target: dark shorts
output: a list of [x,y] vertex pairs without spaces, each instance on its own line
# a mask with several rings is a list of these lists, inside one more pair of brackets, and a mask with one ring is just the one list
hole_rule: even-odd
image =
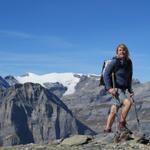
[[118,96],[116,97],[112,97],[111,102],[112,105],[115,105],[119,107],[122,105],[124,100],[127,99],[130,101],[130,100],[126,94],[125,90],[120,89],[116,90],[118,91]]

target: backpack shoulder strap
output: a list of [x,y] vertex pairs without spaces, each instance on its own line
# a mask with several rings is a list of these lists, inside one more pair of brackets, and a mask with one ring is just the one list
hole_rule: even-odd
[[114,68],[114,73],[118,70],[120,65],[120,60],[116,57],[111,58],[116,60],[116,62]]

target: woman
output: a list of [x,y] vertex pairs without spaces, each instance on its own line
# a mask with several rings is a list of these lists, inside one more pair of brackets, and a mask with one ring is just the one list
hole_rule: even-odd
[[[116,56],[106,68],[104,75],[104,82],[107,90],[110,95],[111,93],[112,99],[112,104],[109,115],[108,116],[106,126],[104,130],[104,132],[106,132],[108,133],[112,131],[111,128],[115,118],[115,116],[119,108],[119,107],[123,106],[120,116],[119,126],[118,127],[120,131],[125,130],[127,129],[126,124],[126,118],[129,111],[131,107],[132,103],[132,101],[127,97],[126,92],[127,90],[130,94],[131,97],[133,95],[132,86],[131,88],[132,82],[132,62],[130,58],[129,57],[129,52],[127,46],[124,44],[119,44],[116,50]],[[113,87],[111,77],[112,72],[114,72],[115,80],[115,88]]]

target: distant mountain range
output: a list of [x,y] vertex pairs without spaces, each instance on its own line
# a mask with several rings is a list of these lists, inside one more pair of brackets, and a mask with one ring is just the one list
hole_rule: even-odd
[[[69,129],[67,133],[64,129],[57,128],[56,132],[59,136],[54,135],[51,137],[57,138],[73,134],[79,130],[80,127],[80,134],[83,128],[83,134],[91,134],[98,133],[102,132],[104,127],[107,115],[110,105],[110,96],[106,92],[103,87],[99,87],[99,75],[90,75],[70,73],[52,73],[43,75],[39,75],[32,73],[25,74],[27,75],[12,77],[14,76],[8,76],[4,78],[0,78],[0,82],[1,92],[0,99],[10,104],[9,100],[10,101],[14,101],[17,105],[17,110],[24,111],[26,118],[32,122],[32,115],[37,114],[44,119],[39,122],[41,122],[40,127],[44,126],[45,129],[40,129],[43,131],[36,131],[43,134],[39,136],[41,136],[44,142],[48,131],[45,127],[44,122],[49,119],[43,116],[48,110],[46,112],[45,105],[47,102],[45,101],[49,99],[44,93],[43,97],[38,93],[42,93],[42,91],[46,91],[51,93],[50,99],[55,99],[55,105],[59,104],[59,107],[61,107],[59,117],[61,112],[68,110],[68,114],[72,114],[80,123],[80,126],[76,128],[69,125],[64,126]],[[149,135],[150,121],[150,108],[150,82],[142,83],[137,80],[132,80],[133,87],[135,94],[134,98],[138,109],[138,113],[142,126],[142,130]],[[130,128],[134,131],[138,129],[134,108],[133,106],[127,119],[129,124],[129,128]],[[1,116],[8,116],[4,108],[8,108],[3,104],[1,104]],[[26,108],[28,105],[32,107],[32,111],[26,112]],[[39,140],[35,140],[33,132],[32,133],[32,138],[34,142]],[[14,95],[15,91],[20,91],[19,95]],[[38,101],[36,98],[35,94],[39,94]],[[60,118],[65,120],[65,114]],[[37,105],[37,102],[41,103],[41,107]],[[55,122],[53,116],[50,120]],[[38,122],[35,129],[39,127]],[[115,130],[115,123],[112,129]],[[63,121],[59,119],[59,124]],[[14,92],[10,93],[12,88]],[[39,84],[43,85],[40,88]],[[30,104],[26,103],[28,100]],[[28,127],[29,131],[32,129]],[[2,131],[1,133],[3,136],[4,134]],[[9,98],[7,98],[7,92]],[[59,113],[55,113],[54,116]],[[25,123],[29,125],[29,122]],[[2,141],[6,143],[4,139]],[[51,107],[49,104],[48,108]],[[63,109],[65,105],[65,110]],[[71,121],[66,121],[68,123]],[[81,125],[83,127],[81,130]],[[40,111],[41,108],[43,109]],[[17,134],[17,132],[14,133]]]

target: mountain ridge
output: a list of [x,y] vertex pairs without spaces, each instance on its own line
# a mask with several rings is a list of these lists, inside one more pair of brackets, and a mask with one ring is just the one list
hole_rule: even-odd
[[[49,82],[45,83],[46,88],[60,99],[65,103],[69,110],[71,110],[73,114],[76,118],[95,132],[98,133],[102,133],[105,123],[109,108],[111,105],[111,97],[108,95],[103,86],[99,87],[99,76],[91,75],[87,75],[81,74],[83,75],[74,74],[75,77],[79,79],[79,81],[74,87],[74,92],[70,94],[66,95],[64,94],[68,87],[66,87],[62,84],[58,82],[52,83]],[[150,93],[149,95],[150,87],[150,82],[142,83],[138,80],[133,79],[132,84],[134,92],[134,100],[135,98],[139,118],[142,125],[142,129],[144,133],[145,132],[147,136],[150,136],[149,127],[150,129],[150,121],[149,117],[150,113],[149,109],[150,101]],[[135,113],[134,107],[133,105],[127,117],[127,122],[129,123],[129,127],[134,133],[138,128]],[[113,125],[113,131],[115,131],[115,122]]]
[[74,134],[86,134],[86,132],[89,134],[96,134],[92,130],[85,125],[80,122],[73,114],[69,108],[55,95],[48,90],[43,87],[39,84],[31,83],[27,83],[23,84],[16,84],[6,89],[0,90],[0,137],[1,145],[14,145],[18,144],[37,143],[45,143],[51,140],[56,139],[64,138]]

